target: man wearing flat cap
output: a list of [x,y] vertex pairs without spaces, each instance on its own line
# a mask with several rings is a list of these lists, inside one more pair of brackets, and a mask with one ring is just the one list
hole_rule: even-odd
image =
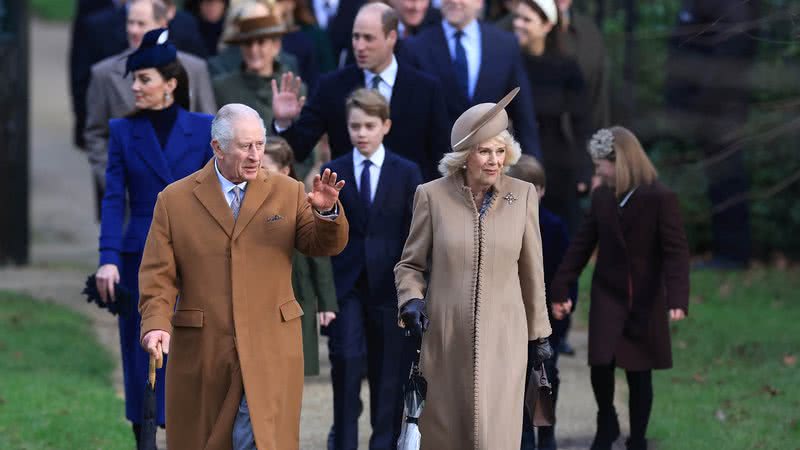
[[507,129],[509,120],[505,108],[517,93],[516,89],[497,103],[481,103],[467,110],[456,121],[451,134],[452,152],[446,154],[438,165],[443,178],[419,186],[415,196],[412,223],[400,262],[394,267],[401,326],[423,335],[420,366],[428,382],[426,403],[419,422],[423,449],[448,450],[474,449],[517,450],[521,443],[523,399],[529,350],[536,366],[553,354],[546,339],[551,333],[545,298],[541,241],[538,220],[538,193],[532,184],[505,175],[505,171],[520,158],[520,146]]
[[264,171],[259,165],[264,154],[265,132],[263,121],[253,109],[241,104],[224,105],[212,121],[211,134],[214,157],[200,170],[166,187],[158,196],[139,274],[142,346],[158,357],[161,349],[170,354],[166,383],[167,443],[170,450],[252,450],[256,449],[293,450],[299,449],[299,427],[303,380],[303,360],[301,326],[302,309],[295,299],[291,284],[292,258],[295,249],[313,257],[337,255],[348,242],[348,223],[337,197],[344,184],[329,170],[315,177],[312,192],[306,195],[303,184],[283,175]]

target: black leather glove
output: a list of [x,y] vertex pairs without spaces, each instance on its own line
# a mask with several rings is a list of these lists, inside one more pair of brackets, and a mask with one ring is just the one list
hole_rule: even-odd
[[554,352],[549,342],[548,338],[544,337],[530,342],[529,349],[529,360],[531,360],[534,368],[540,367],[544,361],[553,358]]
[[425,307],[425,301],[421,299],[411,299],[402,306],[400,310],[400,319],[404,325],[407,331],[416,336],[422,336],[422,334],[428,327],[429,321],[427,316],[424,311]]

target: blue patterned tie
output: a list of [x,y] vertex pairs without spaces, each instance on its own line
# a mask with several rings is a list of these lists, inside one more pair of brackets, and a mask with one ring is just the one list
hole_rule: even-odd
[[453,62],[457,80],[459,87],[466,98],[470,99],[469,91],[468,70],[468,66],[466,52],[461,42],[461,39],[464,35],[463,31],[459,30],[454,33],[455,43],[455,58]]
[[241,203],[241,199],[240,194],[241,190],[237,185],[232,189],[233,195],[233,199],[230,206],[233,214],[234,220],[237,220],[240,211]]
[[370,168],[373,163],[369,160],[365,160],[363,163],[363,168],[361,173],[360,182],[360,196],[365,209],[369,210],[371,206],[372,201],[371,196],[371,185]]

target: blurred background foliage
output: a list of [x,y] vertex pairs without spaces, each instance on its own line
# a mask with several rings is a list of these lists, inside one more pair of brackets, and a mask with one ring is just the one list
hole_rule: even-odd
[[[797,259],[800,255],[800,221],[800,132],[800,2],[793,0],[760,0],[756,30],[748,33],[757,43],[757,55],[747,78],[751,95],[751,105],[741,140],[729,150],[742,152],[749,171],[750,194],[746,200],[750,203],[753,254],[760,259],[784,255]],[[681,0],[640,1],[624,0],[586,0],[575,2],[576,8],[600,20],[609,54],[613,122],[628,126],[640,136],[646,149],[658,168],[663,181],[679,193],[691,246],[695,255],[709,252],[711,244],[711,206],[706,194],[707,185],[703,150],[677,129],[670,129],[665,114],[664,87],[668,54],[668,40],[675,27],[682,4]],[[626,45],[633,48],[626,53]]]
[[[758,43],[756,57],[747,77],[751,96],[749,115],[742,131],[744,137],[730,151],[742,152],[749,170],[750,194],[745,200],[749,201],[754,256],[764,259],[783,254],[797,260],[800,256],[800,226],[800,161],[800,0],[759,0],[757,28],[748,34]],[[637,133],[659,169],[662,179],[680,194],[690,244],[695,254],[708,253],[711,243],[711,207],[706,195],[707,186],[703,150],[687,136],[670,127],[665,115],[664,87],[668,54],[668,40],[675,27],[682,4],[682,0],[575,0],[575,8],[598,19],[605,36],[610,61],[611,105],[613,122],[627,126]],[[32,0],[32,11],[37,17],[56,20],[70,20],[76,0]],[[757,0],[729,0],[747,2]]]

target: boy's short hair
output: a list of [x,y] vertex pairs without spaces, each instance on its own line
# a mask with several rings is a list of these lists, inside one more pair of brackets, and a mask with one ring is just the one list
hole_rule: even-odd
[[509,168],[508,175],[528,182],[536,186],[542,187],[546,186],[546,177],[544,169],[537,159],[532,156],[523,153],[517,163]]
[[389,104],[383,95],[375,89],[361,88],[351,93],[346,100],[346,112],[348,119],[352,109],[357,108],[363,111],[369,116],[378,117],[383,122],[390,118],[390,113]]

